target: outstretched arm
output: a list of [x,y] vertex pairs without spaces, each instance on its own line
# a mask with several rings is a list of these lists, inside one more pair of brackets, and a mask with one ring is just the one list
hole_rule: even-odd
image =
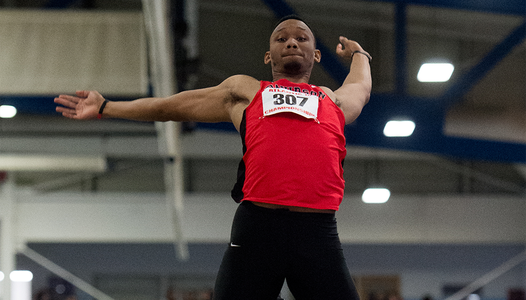
[[[188,121],[211,122],[232,122],[236,123],[239,107],[248,104],[259,88],[259,82],[250,76],[237,75],[228,78],[218,86],[202,89],[186,91],[164,98],[143,98],[131,101],[110,101],[104,106],[103,118],[117,118],[142,121]],[[105,100],[103,96],[95,91],[77,91],[75,96],[61,95],[53,101],[63,106],[58,106],[56,110],[69,118],[82,120],[97,118],[101,106]]]
[[340,37],[340,42],[337,47],[336,52],[340,57],[351,60],[350,71],[341,87],[334,91],[336,104],[341,108],[345,116],[346,123],[348,124],[354,121],[359,115],[363,107],[369,100],[372,84],[371,74],[369,62],[370,55],[356,42],[348,39],[344,37]]

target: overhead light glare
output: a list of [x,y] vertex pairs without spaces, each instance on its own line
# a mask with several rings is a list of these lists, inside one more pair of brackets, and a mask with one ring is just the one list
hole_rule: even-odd
[[379,204],[387,202],[390,197],[390,193],[389,189],[385,188],[368,188],[363,192],[362,197],[362,201],[365,203],[375,203]]
[[11,281],[18,282],[28,282],[32,281],[33,277],[33,273],[31,271],[23,270],[12,271],[9,276]]
[[390,137],[406,137],[410,136],[414,132],[415,126],[416,126],[414,122],[409,120],[392,120],[387,122],[384,128],[383,132],[385,136]]
[[17,114],[17,110],[14,106],[8,105],[0,105],[0,118],[12,118]]
[[421,65],[421,66],[417,76],[418,81],[423,82],[445,82],[449,80],[454,70],[454,66],[450,63],[425,63]]

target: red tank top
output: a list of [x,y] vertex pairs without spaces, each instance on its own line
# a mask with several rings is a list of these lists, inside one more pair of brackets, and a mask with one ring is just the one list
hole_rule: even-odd
[[344,194],[343,161],[346,154],[344,131],[345,121],[342,110],[318,87],[305,83],[297,84],[284,79],[273,82],[262,81],[260,89],[244,113],[240,131],[242,138],[244,155],[238,171],[238,181],[232,192],[232,197],[238,202],[243,200],[309,208],[338,210]]

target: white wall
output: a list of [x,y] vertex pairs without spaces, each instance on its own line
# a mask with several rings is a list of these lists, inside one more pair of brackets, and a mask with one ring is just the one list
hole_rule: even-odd
[[[341,240],[346,243],[526,243],[526,202],[522,197],[487,196],[447,196],[431,195],[426,197],[412,196],[394,196],[385,204],[363,204],[358,195],[347,195],[343,202],[337,216]],[[65,193],[49,194],[35,194],[28,192],[19,192],[16,199],[17,207],[16,220],[19,240],[29,242],[168,242],[172,240],[171,223],[167,212],[164,195],[159,194],[95,194],[89,193],[69,194]],[[230,233],[230,224],[237,205],[225,194],[221,195],[201,194],[186,194],[185,201],[183,232],[190,242],[214,242],[227,241]]]
[[0,42],[3,46],[0,56],[0,69],[4,71],[0,73],[0,94],[43,95],[54,95],[58,93],[71,93],[79,89],[96,89],[105,94],[118,95],[146,95],[148,91],[148,76],[143,17],[140,12],[68,12],[56,10],[1,10],[0,15]]
[[[160,274],[157,276],[183,276],[187,274],[215,276],[230,233],[230,225],[237,206],[227,195],[189,194],[185,196],[184,232],[190,243],[190,262],[175,261],[171,227],[163,194],[69,194],[65,193],[47,194],[36,194],[29,191],[17,191],[15,216],[18,240],[31,243],[32,248],[73,273],[89,281],[101,274]],[[439,299],[443,296],[440,288],[449,283],[469,283],[481,277],[523,250],[526,218],[524,199],[515,197],[465,196],[442,196],[412,197],[395,196],[383,205],[363,204],[358,195],[347,195],[337,215],[340,232],[349,266],[353,275],[382,274],[398,274],[401,278],[402,292],[405,300],[416,300],[428,293]],[[524,285],[526,267],[523,263],[484,287],[484,300],[505,300],[507,289]],[[28,260],[18,258],[23,267],[36,270],[38,283],[45,283],[47,274]]]

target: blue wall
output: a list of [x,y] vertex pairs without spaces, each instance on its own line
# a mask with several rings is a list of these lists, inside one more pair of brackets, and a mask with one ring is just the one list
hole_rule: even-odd
[[[344,249],[352,275],[399,275],[402,281],[402,295],[405,300],[417,300],[427,293],[431,293],[435,299],[442,299],[441,287],[445,284],[470,283],[525,250],[525,245],[496,245],[476,244],[456,245],[374,244],[345,244]],[[197,276],[214,277],[218,269],[226,244],[189,244],[190,258],[187,262],[177,261],[172,244],[119,244],[33,243],[28,246],[87,282],[92,282],[97,275],[174,276]],[[485,287],[482,294],[483,300],[501,300],[506,298],[506,293],[510,288],[525,287],[526,281],[526,268],[524,262]],[[30,269],[34,274],[33,287],[35,291],[45,286],[49,273],[22,255],[18,256],[18,269]]]

